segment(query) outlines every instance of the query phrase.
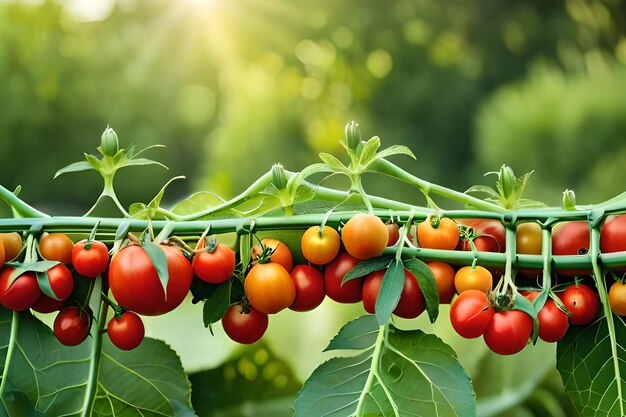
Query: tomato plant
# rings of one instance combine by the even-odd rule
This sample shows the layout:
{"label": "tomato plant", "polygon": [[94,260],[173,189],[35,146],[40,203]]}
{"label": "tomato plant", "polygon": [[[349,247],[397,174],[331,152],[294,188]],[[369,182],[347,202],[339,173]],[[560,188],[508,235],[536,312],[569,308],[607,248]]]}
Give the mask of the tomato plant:
{"label": "tomato plant", "polygon": [[486,292],[492,289],[493,283],[493,278],[491,272],[485,268],[479,265],[475,266],[476,267],[468,266],[460,268],[456,273],[454,279],[454,286],[459,294],[465,291],[472,289],[478,290]]}
{"label": "tomato plant", "polygon": [[196,248],[196,252],[193,257],[192,263],[193,271],[197,277],[206,282],[215,284],[224,282],[230,278],[234,272],[236,264],[235,252],[227,246],[215,241],[210,243],[205,250],[205,242],[202,238]]}
{"label": "tomato plant", "polygon": [[417,238],[420,246],[425,248],[451,250],[455,249],[459,241],[459,230],[457,225],[452,219],[444,217],[442,218],[436,218],[430,217],[417,225]]}
{"label": "tomato plant", "polygon": [[42,237],[39,242],[39,254],[45,259],[53,261],[57,261],[68,264],[72,263],[72,252],[74,244],[68,236],[62,233],[50,233]]}
{"label": "tomato plant", "polygon": [[622,282],[614,282],[609,289],[608,298],[609,303],[613,312],[621,316],[626,316],[626,284]]}
{"label": "tomato plant", "polygon": [[511,355],[519,352],[526,346],[530,338],[533,328],[533,319],[527,314],[519,310],[508,310],[504,311],[495,312],[484,332],[483,337],[486,344],[492,351],[501,355]]}
{"label": "tomato plant", "polygon": [[91,325],[91,318],[86,310],[82,310],[77,307],[72,306],[60,311],[55,318],[53,327],[55,336],[60,343],[66,346],[75,346],[80,344],[87,338]]}
{"label": "tomato plant", "polygon": [[107,334],[112,343],[121,350],[131,350],[137,348],[141,343],[144,338],[145,332],[143,321],[141,319],[138,315],[130,311],[125,311],[118,316],[116,315],[111,318],[107,326]]}
{"label": "tomato plant", "polygon": [[250,306],[248,307],[248,311],[244,311],[242,305],[231,305],[222,319],[222,326],[226,334],[234,341],[241,344],[252,344],[259,340],[264,334],[267,329],[269,321],[268,315],[261,312]]}
{"label": "tomato plant", "polygon": [[253,307],[260,312],[267,314],[273,314],[291,306],[295,299],[296,295],[296,288],[292,279],[288,272],[281,264],[270,262],[268,263],[258,263],[254,265],[247,275],[244,282],[244,289],[247,297]]}
{"label": "tomato plant", "polygon": [[307,311],[312,310],[319,306],[325,298],[326,294],[324,283],[324,276],[320,270],[310,265],[296,265],[292,270],[290,275],[293,280],[295,288],[295,299],[289,308],[295,311]]}
{"label": "tomato plant", "polygon": [[0,304],[11,310],[18,311],[23,311],[33,306],[38,299],[41,293],[35,274],[31,272],[26,272],[22,274],[11,284],[10,279],[15,268],[5,267],[0,272]]}
{"label": "tomato plant", "polygon": [[71,262],[77,272],[84,277],[94,278],[103,273],[107,267],[109,262],[109,255],[107,246],[103,242],[97,241],[89,241],[85,239],[73,245],[71,256]]}
{"label": "tomato plant", "polygon": [[591,323],[594,319],[598,311],[600,304],[598,296],[589,286],[582,284],[574,284],[567,287],[560,296],[566,308],[571,313],[569,320],[570,323],[576,325],[585,325]]}
{"label": "tomato plant", "polygon": [[477,338],[483,335],[494,314],[493,308],[489,305],[489,301],[485,293],[478,290],[470,289],[460,294],[451,306],[450,313],[450,322],[457,333],[464,338]]}
{"label": "tomato plant", "polygon": [[326,266],[324,274],[324,281],[326,292],[329,298],[340,303],[355,303],[362,300],[362,292],[363,278],[352,279],[342,284],[342,280],[347,273],[359,263],[359,260],[346,252],[340,252],[338,256],[330,263]]}
{"label": "tomato plant", "polygon": [[[410,319],[418,317],[425,309],[425,301],[421,290],[414,275],[405,269],[405,280],[401,295],[397,305],[393,311],[393,314],[399,317]],[[364,280],[362,290],[362,296],[363,306],[366,311],[371,314],[375,314],[375,304],[378,297],[381,284],[386,270],[381,270],[370,273]]]}
{"label": "tomato plant", "polygon": [[309,262],[319,265],[323,265],[332,261],[338,254],[340,247],[340,237],[338,232],[334,229],[328,226],[321,228],[317,226],[312,226],[304,232],[301,241],[301,247],[303,255]]}
{"label": "tomato plant", "polygon": [[341,239],[347,252],[352,256],[360,260],[370,259],[381,255],[388,244],[389,240],[389,233],[385,225],[380,218],[369,214],[359,213],[350,218],[341,231]]}

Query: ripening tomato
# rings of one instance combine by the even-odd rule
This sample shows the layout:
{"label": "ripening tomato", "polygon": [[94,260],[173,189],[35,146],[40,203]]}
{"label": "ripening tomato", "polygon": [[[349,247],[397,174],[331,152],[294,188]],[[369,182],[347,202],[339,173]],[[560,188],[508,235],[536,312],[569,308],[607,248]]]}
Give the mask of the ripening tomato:
{"label": "ripening tomato", "polygon": [[471,266],[465,266],[459,269],[455,274],[454,283],[456,289],[459,294],[470,289],[474,289],[486,292],[492,289],[493,279],[491,272],[478,264],[473,270]]}
{"label": "ripening tomato", "polygon": [[387,245],[388,247],[393,246],[396,244],[400,237],[398,224],[394,223],[387,223],[386,226],[388,230],[388,240]]}
{"label": "ripening tomato", "polygon": [[234,251],[227,246],[216,242],[210,244],[208,249],[205,249],[205,242],[203,238],[198,244],[196,249],[201,251],[195,253],[192,262],[193,272],[203,281],[214,284],[218,284],[227,281],[233,275],[236,265],[236,260]]}
{"label": "ripening tomato", "polygon": [[[553,231],[552,240],[552,255],[586,255],[589,251],[590,239],[589,224],[585,221],[572,221],[557,224]],[[560,274],[572,276],[589,274],[592,271],[588,269],[582,269],[580,270],[558,270]]]}
{"label": "ripening tomato", "polygon": [[[560,310],[554,301],[548,298],[537,316],[539,324],[539,338],[547,342],[552,343],[556,342],[562,339],[567,331],[569,326],[569,317],[564,311]],[[533,301],[539,296],[540,292],[536,291],[532,291],[525,294],[525,297],[531,301]]]}
{"label": "ripening tomato", "polygon": [[626,316],[626,284],[621,282],[616,282],[611,285],[609,290],[608,295],[609,304],[613,312],[618,315],[622,316]]}
{"label": "ripening tomato", "polygon": [[[600,241],[600,250],[604,253],[608,253],[626,251],[626,239],[624,238],[626,235],[626,214],[622,214],[606,220],[601,230]],[[615,269],[619,271],[626,271],[626,266]]]}
{"label": "ripening tomato", "polygon": [[87,311],[81,310],[73,306],[60,311],[56,317],[53,325],[54,335],[60,343],[66,346],[75,346],[81,344],[87,337],[91,324],[91,318]]}
{"label": "ripening tomato", "polygon": [[433,273],[438,290],[439,300],[440,304],[449,304],[456,293],[455,284],[454,286],[455,271],[449,264],[438,261],[427,262],[427,265]]}
{"label": "ripening tomato", "polygon": [[144,337],[145,333],[144,325],[140,317],[136,314],[130,311],[126,311],[121,314],[120,318],[113,316],[107,326],[107,334],[114,345],[120,349],[126,351],[134,349],[140,345]]}
{"label": "ripening tomato", "polygon": [[71,294],[74,288],[74,280],[71,272],[64,264],[59,264],[46,271],[50,286],[57,298],[62,301],[67,299]]}
{"label": "ripening tomato", "polygon": [[260,312],[250,305],[248,313],[244,312],[241,305],[238,304],[230,306],[221,321],[224,330],[231,340],[241,344],[252,344],[259,340],[263,335],[267,329],[269,320],[267,314]]}
{"label": "ripening tomato", "polygon": [[328,297],[337,302],[344,303],[355,303],[361,301],[362,297],[362,292],[363,278],[356,278],[348,281],[341,285],[342,281],[345,275],[361,261],[345,252],[340,252],[338,256],[330,263],[325,267],[324,278],[325,287]]}
{"label": "ripening tomato", "polygon": [[541,227],[536,222],[526,222],[518,225],[516,229],[516,252],[519,254],[523,254],[540,255],[542,252],[542,236]]}
{"label": "ripening tomato", "polygon": [[10,261],[14,259],[21,251],[23,242],[21,236],[15,232],[9,233],[0,233],[0,240],[4,246],[5,256],[5,261]]}
{"label": "ripening tomato", "polygon": [[323,265],[332,261],[338,254],[340,247],[340,237],[338,232],[334,229],[328,226],[324,226],[320,231],[320,226],[313,226],[306,230],[301,239],[301,247],[303,255],[309,262],[319,265]]}
{"label": "ripening tomato", "polygon": [[149,256],[140,245],[128,245],[112,257],[108,271],[108,278],[112,294],[121,306],[143,315],[158,315],[166,313],[172,310],[182,303],[190,288],[193,276],[193,271],[190,263],[178,248],[164,245],[160,245],[166,255],[169,279],[167,286],[167,298],[157,272]]}
{"label": "ripening tomato", "polygon": [[309,311],[314,309],[322,303],[326,295],[324,284],[324,278],[322,272],[313,266],[307,265],[296,265],[292,270],[290,274],[295,286],[296,294],[294,301],[289,308],[295,311]]}
{"label": "ripening tomato", "polygon": [[5,252],[4,245],[2,241],[0,241],[0,267],[3,266],[3,265],[5,261]]}
{"label": "ripening tomato", "polygon": [[[421,290],[414,275],[409,271],[405,269],[405,279],[404,286],[397,305],[393,312],[396,316],[408,319],[417,318],[425,309],[425,301]],[[375,305],[386,269],[373,272],[368,275],[363,283],[362,296],[364,309],[371,314],[375,314]]]}
{"label": "ripening tomato", "polygon": [[60,233],[50,233],[42,237],[39,242],[39,254],[45,259],[70,264],[72,261],[72,255],[73,243],[67,235]]}
{"label": "ripening tomato", "polygon": [[360,213],[355,215],[346,223],[341,232],[341,238],[347,252],[352,256],[360,260],[370,259],[381,255],[387,246],[389,239],[389,233],[385,225],[380,218],[369,214]]}
{"label": "ripening tomato", "polygon": [[41,294],[35,273],[30,271],[22,273],[9,287],[9,280],[15,268],[5,266],[0,272],[0,303],[5,307],[14,311],[22,311],[27,309],[34,305]]}
{"label": "ripening tomato", "polygon": [[[293,266],[293,260],[291,252],[285,244],[275,239],[266,238],[261,240],[261,243],[265,246],[273,250],[270,260],[271,263],[277,263],[283,266],[286,271],[290,272]],[[252,259],[257,260],[259,255],[261,255],[262,251],[260,245],[255,245],[252,250]]]}
{"label": "ripening tomato", "polygon": [[[506,245],[505,242],[505,228],[499,220],[491,219],[461,219],[457,222],[473,229],[474,233],[478,235],[474,240],[474,244],[477,250],[483,252],[505,252]],[[469,242],[465,240],[460,240],[457,246],[457,250],[471,251],[471,246]]]}
{"label": "ripening tomato", "polygon": [[484,292],[477,290],[467,290],[459,295],[451,307],[450,312],[450,322],[457,333],[464,338],[476,338],[482,336],[491,320],[494,314],[494,309],[490,307],[488,298]]}
{"label": "ripening tomato", "polygon": [[108,247],[103,242],[97,241],[91,241],[89,242],[85,239],[73,245],[72,252],[72,264],[77,272],[84,277],[95,278],[104,272],[108,265],[109,259]]}
{"label": "ripening tomato", "polygon": [[525,347],[529,340],[533,330],[533,319],[525,312],[517,310],[495,312],[483,335],[483,339],[487,345],[492,351],[501,355],[511,355],[519,352]]}
{"label": "ripening tomato", "polygon": [[417,225],[417,230],[418,240],[420,247],[424,248],[450,250],[454,250],[459,242],[459,230],[457,224],[451,218],[442,218],[437,221],[431,217],[429,217],[425,220]]}
{"label": "ripening tomato", "polygon": [[294,301],[296,294],[296,289],[293,281],[287,270],[281,264],[270,262],[265,264],[257,263],[251,268],[246,277],[244,283],[244,290],[252,306],[257,310],[265,314],[273,314],[291,306]]}
{"label": "ripening tomato", "polygon": [[583,284],[574,284],[567,287],[560,295],[561,300],[570,313],[569,322],[574,325],[585,325],[591,323],[594,319],[599,308],[600,304],[598,295],[588,286]]}
{"label": "ripening tomato", "polygon": [[57,300],[42,293],[31,309],[39,313],[46,314],[61,310],[64,304],[64,300]]}

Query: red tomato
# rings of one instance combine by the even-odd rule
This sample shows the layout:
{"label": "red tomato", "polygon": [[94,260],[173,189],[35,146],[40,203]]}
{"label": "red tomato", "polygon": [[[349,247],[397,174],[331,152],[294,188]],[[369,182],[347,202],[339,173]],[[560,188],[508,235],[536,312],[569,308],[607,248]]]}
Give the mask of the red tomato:
{"label": "red tomato", "polygon": [[97,241],[91,241],[83,240],[73,245],[72,252],[72,264],[77,272],[84,277],[95,278],[104,272],[108,265],[109,259],[108,247],[103,242]]}
{"label": "red tomato", "polygon": [[265,314],[273,314],[291,306],[294,301],[296,294],[296,289],[293,280],[285,268],[281,264],[271,262],[263,264],[259,263],[255,264],[247,275],[244,282],[244,289],[250,303],[257,310]]}
{"label": "red tomato", "polygon": [[[270,258],[270,263],[277,263],[282,265],[287,272],[290,272],[293,266],[293,260],[292,255],[288,247],[283,243],[278,240],[266,238],[261,240],[262,244],[267,247],[274,251]],[[252,256],[253,260],[256,260],[262,251],[259,245],[255,245],[252,250]]]}
{"label": "red tomato", "polygon": [[480,337],[484,333],[494,314],[494,310],[489,306],[489,302],[487,296],[484,292],[477,290],[467,290],[459,295],[451,307],[450,312],[450,320],[453,327],[458,334],[465,338],[475,338]]}
{"label": "red tomato", "polygon": [[585,325],[591,323],[594,319],[600,306],[599,297],[591,288],[583,284],[578,285],[574,284],[566,288],[560,295],[564,305],[570,313],[569,322],[574,325]]}
{"label": "red tomato", "polygon": [[370,259],[381,255],[387,246],[389,239],[389,233],[385,225],[382,220],[374,215],[360,213],[353,216],[345,225],[342,229],[341,236],[342,241],[347,252],[352,256],[360,260]]}
{"label": "red tomato", "polygon": [[[600,250],[604,253],[608,253],[626,251],[626,239],[624,238],[626,235],[626,214],[622,214],[606,220],[606,221],[602,228],[600,238]],[[626,271],[626,266],[615,269],[619,271]]]}
{"label": "red tomato", "polygon": [[39,253],[43,258],[48,260],[57,261],[68,264],[72,262],[72,253],[73,243],[67,235],[60,233],[52,233],[42,237],[39,242]]}
{"label": "red tomato", "polygon": [[222,319],[222,325],[225,332],[233,341],[242,344],[252,344],[259,340],[265,332],[268,326],[268,315],[258,311],[252,307],[249,307],[249,313],[243,313],[241,305],[231,305]]}
{"label": "red tomato", "polygon": [[[393,314],[399,317],[410,319],[417,317],[425,310],[425,301],[421,290],[414,275],[409,271],[405,269],[405,280],[403,289],[400,298],[396,307],[393,311]],[[370,273],[364,281],[362,291],[363,306],[366,311],[371,314],[375,314],[375,305],[386,269]]]}
{"label": "red tomato", "polygon": [[301,247],[303,255],[309,262],[319,265],[323,265],[332,261],[338,254],[340,247],[340,237],[338,232],[334,229],[328,226],[323,226],[320,236],[320,226],[313,226],[306,230],[301,239]]}
{"label": "red tomato", "polygon": [[167,260],[169,280],[167,286],[167,298],[165,294],[159,276],[148,255],[142,247],[137,245],[129,245],[118,252],[111,260],[108,272],[108,277],[111,290],[118,304],[139,314],[148,315],[158,315],[166,313],[172,310],[182,303],[190,288],[193,276],[193,271],[190,263],[177,247],[161,245]]}
{"label": "red tomato", "polygon": [[473,270],[471,266],[464,266],[455,273],[454,284],[456,289],[459,294],[470,289],[474,289],[486,292],[492,289],[493,279],[491,272],[482,266],[477,265]]}
{"label": "red tomato", "polygon": [[115,316],[112,317],[107,326],[107,333],[112,343],[121,350],[130,350],[134,349],[140,345],[144,337],[145,333],[144,325],[140,317],[137,314],[127,311],[122,313],[119,319]]}
{"label": "red tomato", "polygon": [[437,227],[434,227],[430,216],[429,218],[418,224],[417,229],[418,240],[420,247],[424,248],[450,250],[454,250],[459,242],[459,230],[457,225],[451,218],[441,218],[438,223]]}
{"label": "red tomato", "polygon": [[329,298],[337,302],[344,303],[355,303],[361,301],[362,297],[362,292],[363,278],[355,278],[341,285],[344,276],[361,261],[345,252],[340,252],[338,256],[330,263],[326,266],[324,274],[324,280],[326,292]]}
{"label": "red tomato", "polygon": [[[552,237],[552,251],[553,255],[586,255],[589,251],[590,239],[589,224],[584,221],[573,221],[558,224],[554,229]],[[565,275],[580,275],[589,274],[592,270],[560,270],[559,273]]]}
{"label": "red tomato", "polygon": [[31,308],[33,310],[42,314],[46,314],[61,310],[64,304],[64,300],[56,300],[42,293],[36,302]]}
{"label": "red tomato", "polygon": [[[539,328],[539,337],[546,342],[556,342],[562,339],[567,331],[569,326],[569,318],[567,314],[558,308],[554,300],[548,299],[538,314]],[[536,291],[530,291],[523,295],[532,302],[539,296],[540,292]]]}
{"label": "red tomato", "polygon": [[60,343],[66,346],[75,346],[80,344],[87,338],[91,324],[91,319],[89,315],[86,311],[81,311],[76,307],[68,307],[58,313],[53,325],[54,335]]}
{"label": "red tomato", "polygon": [[622,316],[626,316],[626,283],[616,282],[611,285],[608,295],[609,304],[613,312],[618,315]]}
{"label": "red tomato", "polygon": [[440,304],[449,304],[456,293],[455,284],[454,286],[455,271],[449,264],[438,261],[433,261],[426,264],[431,270],[434,276],[437,285]]}
{"label": "red tomato", "polygon": [[74,280],[71,272],[64,264],[59,264],[47,270],[47,274],[50,285],[54,293],[59,300],[66,300],[71,294],[74,288]]}
{"label": "red tomato", "polygon": [[14,311],[22,311],[27,309],[34,305],[38,299],[41,293],[36,276],[34,272],[26,272],[22,274],[9,286],[9,279],[15,268],[9,267],[4,267],[0,272],[0,303],[5,307]]}
{"label": "red tomato", "polygon": [[[193,272],[202,280],[209,283],[218,284],[227,281],[233,275],[236,264],[235,254],[232,249],[225,245],[218,243],[208,249],[195,253],[192,262]],[[204,249],[205,245],[203,238],[195,249]]]}
{"label": "red tomato", "polygon": [[390,224],[386,224],[386,226],[388,230],[388,236],[389,234],[387,245],[388,247],[393,246],[396,244],[400,236],[399,232],[399,228],[398,224],[394,223],[388,223]]}
{"label": "red tomato", "polygon": [[529,341],[533,328],[533,319],[527,314],[519,310],[508,310],[508,311],[495,312],[483,335],[484,340],[487,345],[492,351],[501,355],[509,355],[517,353],[523,349]]}
{"label": "red tomato", "polygon": [[[478,251],[485,252],[499,252],[504,253],[506,248],[505,239],[506,229],[499,220],[489,219],[459,219],[458,223],[472,228],[479,236],[473,240]],[[471,246],[468,241],[462,240],[457,246],[457,250],[471,251]]]}
{"label": "red tomato", "polygon": [[296,265],[291,272],[290,275],[294,282],[296,293],[295,299],[289,308],[295,311],[307,311],[312,310],[321,304],[326,295],[324,284],[324,278],[322,273],[315,267],[308,265]]}

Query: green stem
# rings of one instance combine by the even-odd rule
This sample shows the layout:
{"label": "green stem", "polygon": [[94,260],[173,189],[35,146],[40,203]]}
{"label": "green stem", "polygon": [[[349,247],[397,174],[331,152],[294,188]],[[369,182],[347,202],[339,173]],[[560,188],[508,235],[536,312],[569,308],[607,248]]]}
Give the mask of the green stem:
{"label": "green stem", "polygon": [[36,218],[46,218],[50,216],[34,208],[23,201],[19,198],[12,192],[6,188],[0,185],[0,198],[3,200],[18,213],[21,217]]}
{"label": "green stem", "polygon": [[543,275],[543,283],[542,281],[544,291],[550,291],[552,286],[551,274],[552,260],[552,239],[551,230],[548,228],[542,228],[542,247],[543,269],[542,267]]}
{"label": "green stem", "polygon": [[17,343],[17,338],[19,326],[19,312],[13,312],[12,317],[10,341],[9,343],[5,360],[4,369],[1,382],[0,383],[0,399],[4,402],[5,395],[4,394],[8,378],[8,373],[11,363],[13,355],[14,350]]}
{"label": "green stem", "polygon": [[385,330],[387,325],[383,325],[379,327],[379,332],[372,356],[372,361],[369,374],[364,387],[360,395],[355,415],[357,417],[363,416],[365,400],[371,389],[375,379],[377,377],[383,343],[385,338]]}
{"label": "green stem", "polygon": [[99,318],[97,321],[97,326],[92,326],[91,333],[90,333],[93,340],[93,345],[91,354],[89,372],[83,408],[82,417],[89,417],[94,403],[97,391],[100,365],[102,354],[102,345],[103,331],[105,327],[108,310],[108,306],[105,301],[100,303],[101,308]]}
{"label": "green stem", "polygon": [[505,243],[506,247],[505,258],[505,265],[504,284],[502,290],[502,294],[506,293],[507,289],[511,289],[514,295],[516,289],[513,278],[513,266],[514,256],[516,256],[516,230],[514,225],[510,225],[506,227]]}

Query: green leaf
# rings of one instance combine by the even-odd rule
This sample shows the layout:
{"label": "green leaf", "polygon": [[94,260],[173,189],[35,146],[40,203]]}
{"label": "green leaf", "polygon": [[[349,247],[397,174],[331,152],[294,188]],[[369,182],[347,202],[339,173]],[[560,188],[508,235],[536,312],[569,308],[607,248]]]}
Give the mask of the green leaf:
{"label": "green leaf", "polygon": [[565,336],[557,345],[557,367],[562,377],[565,388],[581,416],[592,415],[598,417],[620,417],[626,415],[626,324],[623,317],[613,315],[616,345],[614,357],[609,331],[608,320],[604,316],[587,326],[571,326]]}
{"label": "green leaf", "polygon": [[15,268],[13,269],[9,278],[9,286],[21,275],[26,272],[36,272],[34,273],[44,272],[57,265],[61,263],[57,261],[45,261],[38,261],[26,263],[13,263],[7,264]]}
{"label": "green leaf", "polygon": [[144,203],[139,202],[135,202],[130,205],[128,211],[131,216],[132,217],[136,219],[146,219],[150,217],[151,216],[148,216],[149,211],[147,205]]}
{"label": "green leaf", "polygon": [[[170,211],[178,215],[192,215],[223,204],[225,200],[215,194],[210,192],[203,191],[195,193],[183,200],[177,203]],[[234,211],[230,210],[229,214],[234,215]]]}
{"label": "green leaf", "polygon": [[57,171],[54,176],[53,179],[55,179],[59,176],[66,173],[73,172],[77,172],[94,169],[91,164],[85,161],[80,161],[68,165],[65,167]]}
{"label": "green leaf", "polygon": [[159,244],[148,242],[143,245],[144,249],[148,255],[157,272],[162,285],[164,291],[165,299],[167,299],[167,286],[169,279],[167,260],[165,253]]}
{"label": "green leaf", "polygon": [[[318,367],[305,383],[296,400],[294,407],[296,417],[317,417],[321,416],[348,417],[381,416],[385,417],[402,416],[475,417],[475,403],[470,378],[459,363],[453,350],[434,335],[428,335],[419,330],[411,331],[402,331],[390,325],[378,327],[376,321],[369,316],[365,316],[347,324],[340,332],[350,336],[341,338],[355,340],[363,347],[365,338],[372,343],[364,348],[360,354],[350,357],[336,357]],[[337,346],[342,349],[347,345],[342,343]],[[376,338],[367,336],[377,332]],[[349,341],[347,346],[357,346],[357,342],[352,345]],[[361,333],[364,339],[358,338]]]}
{"label": "green leaf", "polygon": [[353,279],[365,277],[369,273],[387,268],[390,264],[394,256],[383,256],[375,258],[366,260],[360,262],[354,267],[346,273],[342,280],[342,285],[346,282]]}
{"label": "green leaf", "polygon": [[129,220],[123,220],[119,225],[116,231],[114,240],[116,241],[125,239],[130,229],[131,221]]}
{"label": "green leaf", "polygon": [[229,280],[217,286],[217,287],[205,302],[203,308],[203,321],[206,328],[211,324],[218,322],[224,316],[230,305],[230,298],[232,281],[230,278]]}
{"label": "green leaf", "polygon": [[327,153],[320,153],[319,156],[322,161],[330,167],[333,171],[338,172],[345,172],[347,168],[341,161],[332,155]]}
{"label": "green leaf", "polygon": [[491,187],[483,185],[474,185],[466,190],[465,192],[466,194],[475,193],[484,193],[491,197],[499,200],[500,198],[500,194],[495,190]]}
{"label": "green leaf", "polygon": [[352,321],[341,328],[339,332],[331,341],[328,346],[324,351],[341,350],[363,350],[375,345],[379,332],[379,327],[375,315],[366,315]]}
{"label": "green leaf", "polygon": [[291,417],[293,413],[292,408],[293,400],[301,385],[288,363],[277,357],[261,342],[243,350],[237,350],[235,354],[217,368],[188,375],[193,388],[192,397],[192,404],[200,416],[241,417],[245,416],[264,417]]}
{"label": "green leaf", "polygon": [[84,154],[87,164],[89,165],[95,170],[96,170],[102,173],[104,166],[101,160],[94,156],[86,153]]}
{"label": "green leaf", "polygon": [[54,292],[51,286],[49,278],[47,272],[36,272],[37,281],[40,289],[44,294],[56,300],[59,300],[58,296]]}
{"label": "green leaf", "polygon": [[161,163],[156,161],[144,158],[137,158],[135,159],[129,159],[120,164],[117,169],[120,169],[124,167],[133,166],[156,165],[157,165],[166,169],[168,169],[168,167]]}
{"label": "green leaf", "polygon": [[376,159],[380,158],[384,158],[389,156],[401,154],[407,155],[414,159],[417,159],[413,152],[407,147],[402,145],[392,145],[377,153]]}
{"label": "green leaf", "polygon": [[363,167],[370,163],[370,162],[374,160],[377,155],[376,154],[380,146],[380,141],[379,137],[375,136],[368,140],[363,147],[359,157],[358,166]]}
{"label": "green leaf", "polygon": [[405,270],[402,261],[398,259],[394,259],[387,269],[383,277],[375,305],[376,317],[380,326],[388,322],[394,309],[395,309],[399,301],[405,282]]}
{"label": "green leaf", "polygon": [[330,173],[334,172],[329,166],[323,163],[316,163],[306,167],[301,171],[297,174],[291,177],[288,181],[287,188],[290,194],[296,193],[294,192],[300,185],[302,181],[312,175],[319,173]]}
{"label": "green leaf", "polygon": [[168,186],[173,182],[179,179],[184,179],[187,177],[183,176],[177,176],[172,178],[168,181],[165,184],[157,194],[148,205],[149,208],[155,209],[160,207],[161,201]]}
{"label": "green leaf", "polygon": [[435,322],[439,313],[439,295],[437,285],[431,269],[422,261],[416,258],[412,258],[404,261],[404,266],[415,276],[417,280],[425,300],[426,309],[431,323]]}

